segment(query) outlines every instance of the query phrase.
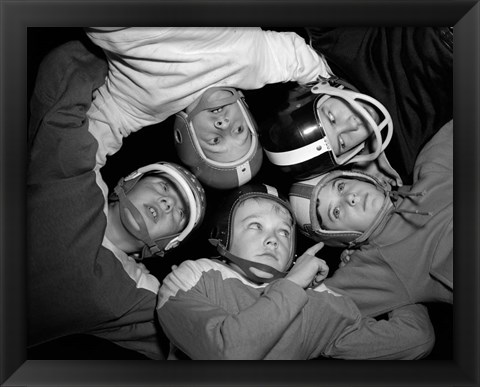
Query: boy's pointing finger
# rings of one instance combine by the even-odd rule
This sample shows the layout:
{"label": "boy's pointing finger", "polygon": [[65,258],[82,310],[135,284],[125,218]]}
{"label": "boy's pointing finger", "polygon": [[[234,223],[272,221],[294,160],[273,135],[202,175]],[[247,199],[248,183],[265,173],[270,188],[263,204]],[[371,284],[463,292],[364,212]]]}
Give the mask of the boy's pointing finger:
{"label": "boy's pointing finger", "polygon": [[312,246],[305,251],[305,254],[311,255],[313,256],[324,247],[324,243],[322,242],[320,242]]}

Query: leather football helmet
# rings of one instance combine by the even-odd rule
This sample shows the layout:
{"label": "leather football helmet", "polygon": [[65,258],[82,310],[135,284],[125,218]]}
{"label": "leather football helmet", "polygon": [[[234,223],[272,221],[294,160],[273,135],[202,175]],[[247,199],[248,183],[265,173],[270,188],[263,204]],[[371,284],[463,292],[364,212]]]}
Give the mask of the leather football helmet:
{"label": "leather football helmet", "polygon": [[[289,260],[286,266],[286,270],[290,267],[295,256],[296,232],[296,225],[295,216],[287,198],[282,195],[276,188],[265,184],[255,184],[251,183],[242,186],[231,192],[217,211],[215,224],[211,232],[209,242],[214,245],[221,256],[229,260],[239,266],[250,280],[259,283],[266,283],[285,276],[287,272],[281,272],[267,265],[250,261],[244,258],[233,255],[229,250],[231,246],[233,233],[233,222],[237,208],[246,200],[252,198],[264,198],[272,200],[288,210],[292,218],[293,223],[292,228],[292,242]],[[252,267],[271,274],[273,276],[267,279],[256,275],[249,270]]]}
{"label": "leather football helmet", "polygon": [[[234,88],[226,87],[213,87],[206,90],[200,98],[198,105],[188,114],[184,111],[177,113],[174,125],[175,148],[180,159],[194,174],[203,184],[216,189],[231,189],[242,185],[248,182],[258,173],[263,161],[263,154],[258,137],[257,125],[249,110],[242,92]],[[247,153],[240,159],[230,162],[219,162],[207,157],[201,147],[191,120],[195,115],[204,110],[219,108],[229,104],[237,104],[245,119],[251,135],[251,144]],[[208,97],[218,89],[230,92],[230,97],[215,101],[214,105],[208,102]]]}

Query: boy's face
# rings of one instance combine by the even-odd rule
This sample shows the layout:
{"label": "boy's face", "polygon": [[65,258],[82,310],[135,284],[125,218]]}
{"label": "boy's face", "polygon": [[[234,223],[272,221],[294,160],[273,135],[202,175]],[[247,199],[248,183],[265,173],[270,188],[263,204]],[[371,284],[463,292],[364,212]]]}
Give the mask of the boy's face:
{"label": "boy's face", "polygon": [[263,263],[282,272],[289,261],[294,234],[292,218],[287,210],[272,200],[250,198],[241,204],[236,211],[233,222],[233,228],[232,245],[230,249],[231,253],[249,261]]}
{"label": "boy's face", "polygon": [[[153,240],[166,236],[178,233],[184,229],[189,219],[188,207],[179,190],[170,180],[157,175],[147,175],[140,179],[128,193],[127,196],[140,213],[144,221],[150,235]],[[128,217],[131,223],[135,228],[139,229],[138,225],[127,210]]]}
{"label": "boy's face", "polygon": [[[372,131],[362,117],[353,111],[351,107],[341,99],[334,97],[330,97],[318,107],[318,113],[327,136],[335,155],[339,156],[366,140],[371,135]],[[377,124],[381,121],[377,111],[369,105],[358,101],[359,104],[367,110]]]}
{"label": "boy's face", "polygon": [[[233,103],[218,108],[205,110],[201,111],[192,118],[192,123],[201,147],[207,158],[220,162],[231,162],[240,159],[247,153],[250,148],[252,139],[246,118],[243,115],[238,103]],[[209,96],[208,101],[214,105],[215,101],[228,97],[231,95],[228,91],[222,90],[217,90]],[[191,110],[187,108],[187,113]]]}
{"label": "boy's face", "polygon": [[322,227],[327,230],[348,231],[354,231],[365,232],[377,216],[384,202],[385,194],[370,183],[354,179],[337,178],[330,182],[319,191],[317,198],[317,214],[321,220]]}

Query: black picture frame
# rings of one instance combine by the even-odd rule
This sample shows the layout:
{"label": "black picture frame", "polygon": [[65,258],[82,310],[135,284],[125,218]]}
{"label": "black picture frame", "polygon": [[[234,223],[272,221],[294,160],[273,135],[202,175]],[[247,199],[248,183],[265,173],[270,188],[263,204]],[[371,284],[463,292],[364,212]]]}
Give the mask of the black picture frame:
{"label": "black picture frame", "polygon": [[[29,2],[1,0],[1,64],[0,196],[1,200],[0,252],[1,319],[0,330],[0,383],[4,386],[132,385],[205,386],[284,386],[343,385],[384,386],[393,385],[478,386],[480,381],[477,369],[479,363],[479,197],[478,186],[480,164],[476,147],[479,143],[480,69],[480,5],[474,0],[360,1],[308,1],[302,0],[212,1],[69,1],[57,2],[38,0]],[[121,25],[249,25],[294,26],[317,25],[423,25],[454,26],[454,42],[455,192],[455,250],[454,357],[452,361],[388,362],[255,362],[249,361],[220,363],[214,362],[92,361],[26,361],[25,282],[25,226],[26,220],[25,195],[26,147],[26,46],[27,27],[64,27],[102,24],[114,26]]]}

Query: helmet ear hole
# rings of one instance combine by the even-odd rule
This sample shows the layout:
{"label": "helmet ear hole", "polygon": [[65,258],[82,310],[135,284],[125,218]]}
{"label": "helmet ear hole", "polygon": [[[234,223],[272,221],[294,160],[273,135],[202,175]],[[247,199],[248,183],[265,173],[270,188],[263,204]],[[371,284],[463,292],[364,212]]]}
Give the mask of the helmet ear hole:
{"label": "helmet ear hole", "polygon": [[181,132],[176,127],[174,134],[175,142],[178,144],[182,144],[183,142],[183,138]]}

